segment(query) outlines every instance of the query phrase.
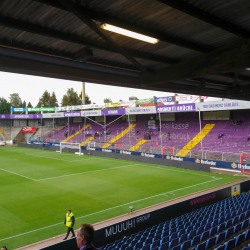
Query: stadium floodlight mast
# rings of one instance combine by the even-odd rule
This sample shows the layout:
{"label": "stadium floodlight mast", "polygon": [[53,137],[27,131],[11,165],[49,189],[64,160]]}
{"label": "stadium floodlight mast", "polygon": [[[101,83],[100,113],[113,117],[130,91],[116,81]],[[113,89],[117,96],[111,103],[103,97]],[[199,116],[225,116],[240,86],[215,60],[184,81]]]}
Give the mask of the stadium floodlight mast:
{"label": "stadium floodlight mast", "polygon": [[200,130],[201,144],[202,156],[202,160],[203,158],[203,152],[202,139],[201,126],[201,118],[200,109],[198,106],[197,108],[199,112],[199,120]]}

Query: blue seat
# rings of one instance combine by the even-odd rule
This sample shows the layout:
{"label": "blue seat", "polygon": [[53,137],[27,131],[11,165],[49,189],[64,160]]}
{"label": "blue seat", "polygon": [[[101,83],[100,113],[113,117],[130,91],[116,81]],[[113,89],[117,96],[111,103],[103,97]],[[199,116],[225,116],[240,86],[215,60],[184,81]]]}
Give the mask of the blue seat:
{"label": "blue seat", "polygon": [[196,245],[198,246],[194,249],[197,250],[205,250],[206,242],[204,242],[203,243]]}
{"label": "blue seat", "polygon": [[222,242],[225,238],[225,232],[224,232],[220,233],[220,234],[216,236],[215,244],[218,244]]}
{"label": "blue seat", "polygon": [[222,215],[219,219],[218,224],[220,224],[224,222],[225,221],[225,217],[223,216]]}
{"label": "blue seat", "polygon": [[212,248],[215,244],[215,237],[213,237],[207,240],[205,249],[207,249]]}
{"label": "blue seat", "polygon": [[203,232],[200,238],[200,242],[207,240],[208,237],[209,239],[209,231],[204,231],[206,232]]}
{"label": "blue seat", "polygon": [[216,227],[212,227],[209,232],[209,237],[210,237],[214,236],[217,232],[217,225]]}
{"label": "blue seat", "polygon": [[163,243],[160,247],[159,250],[165,250],[169,249],[169,242],[167,242]]}
{"label": "blue seat", "polygon": [[191,239],[189,240],[193,239],[194,236],[196,236],[196,231],[195,230],[191,230],[189,234],[188,235],[188,239]]}
{"label": "blue seat", "polygon": [[169,232],[170,235],[175,232],[176,232],[177,228],[175,227],[176,228],[171,228],[171,230]]}
{"label": "blue seat", "polygon": [[152,248],[151,250],[158,250],[160,248],[158,247],[154,247],[156,248]]}
{"label": "blue seat", "polygon": [[249,217],[250,215],[250,210],[247,210],[245,213],[245,219]]}
{"label": "blue seat", "polygon": [[148,240],[147,238],[144,244],[145,245],[151,244],[153,239],[152,238],[148,238]]}
{"label": "blue seat", "polygon": [[225,223],[223,223],[219,225],[217,229],[217,233],[221,232],[225,230]]}
{"label": "blue seat", "polygon": [[208,218],[207,221],[208,222],[212,222],[213,221],[213,217],[212,216]]}
{"label": "blue seat", "polygon": [[244,228],[248,227],[248,220],[244,220],[241,224],[241,230],[246,229]]}
{"label": "blue seat", "polygon": [[226,239],[231,237],[233,234],[233,232],[234,228],[232,227],[228,229],[227,229],[225,233],[225,237]]}
{"label": "blue seat", "polygon": [[170,241],[175,238],[177,238],[177,232],[176,232],[171,235],[170,236],[169,241]]}
{"label": "blue seat", "polygon": [[225,221],[226,221],[230,219],[231,219],[231,214],[229,213],[227,213],[225,217]]}
{"label": "blue seat", "polygon": [[224,250],[232,250],[235,246],[235,239],[232,239],[228,241],[224,244],[225,246]]}
{"label": "blue seat", "polygon": [[231,213],[231,218],[235,217],[236,216],[236,212],[234,211],[232,212]]}
{"label": "blue seat", "polygon": [[204,231],[209,231],[207,230],[211,229],[211,222],[208,222],[204,227]]}
{"label": "blue seat", "polygon": [[228,228],[232,226],[232,219],[229,219],[226,223],[225,228]]}
{"label": "blue seat", "polygon": [[234,229],[233,234],[234,234],[238,233],[241,229],[241,224],[236,224],[238,225],[234,226]]}
{"label": "blue seat", "polygon": [[178,245],[179,244],[180,244],[187,240],[187,234],[182,234],[179,239]]}
{"label": "blue seat", "polygon": [[169,236],[169,231],[164,231],[164,233],[162,235],[163,238],[167,236]]}
{"label": "blue seat", "polygon": [[245,241],[250,240],[250,228],[249,230],[245,231]]}
{"label": "blue seat", "polygon": [[217,219],[213,220],[213,221],[211,225],[211,227],[214,227],[218,225],[218,219]]}
{"label": "blue seat", "polygon": [[199,228],[200,224],[200,222],[199,224],[198,222],[194,225],[193,230],[197,230]]}
{"label": "blue seat", "polygon": [[215,214],[214,216],[214,220],[219,218],[219,214]]}
{"label": "blue seat", "polygon": [[129,246],[124,250],[133,250],[134,246]]}
{"label": "blue seat", "polygon": [[177,246],[178,242],[178,239],[176,238],[172,240],[171,240],[169,244],[169,248],[174,248],[172,247]]}
{"label": "blue seat", "polygon": [[193,231],[193,226],[191,225],[186,228],[186,233],[189,234],[192,229]]}
{"label": "blue seat", "polygon": [[244,242],[245,238],[245,234],[241,234],[236,237],[235,238],[235,247],[239,246]]}
{"label": "blue seat", "polygon": [[120,250],[125,250],[129,245],[130,244],[126,243],[122,245],[121,244]]}
{"label": "blue seat", "polygon": [[157,234],[156,236],[155,234],[154,241],[162,239],[161,238],[161,234]]}
{"label": "blue seat", "polygon": [[186,232],[186,229],[182,228],[184,229],[179,230],[177,237],[179,237]]}
{"label": "blue seat", "polygon": [[202,220],[200,224],[200,226],[205,226],[205,225],[207,222],[207,220]]}
{"label": "blue seat", "polygon": [[239,216],[239,221],[238,219],[239,222],[243,220],[244,220],[245,216],[244,212],[243,214],[242,212]]}
{"label": "blue seat", "polygon": [[200,244],[200,236],[196,236],[192,239],[191,244],[191,246],[194,246],[198,244],[199,242]]}
{"label": "blue seat", "polygon": [[146,244],[148,245],[144,245],[142,248],[142,250],[150,250],[150,244]]}
{"label": "blue seat", "polygon": [[180,245],[176,245],[178,246],[175,246],[171,249],[174,250],[180,250]]}
{"label": "blue seat", "polygon": [[188,240],[186,241],[181,245],[181,249],[179,250],[186,250],[190,247],[191,241],[192,240]]}
{"label": "blue seat", "polygon": [[134,249],[139,249],[143,247],[143,242],[137,242],[135,245]]}
{"label": "blue seat", "polygon": [[165,236],[162,240],[161,244],[165,244],[164,243],[169,241],[169,236]]}
{"label": "blue seat", "polygon": [[157,241],[154,241],[151,247],[151,249],[156,248],[154,247],[159,247],[160,245],[160,240],[155,240]]}
{"label": "blue seat", "polygon": [[202,226],[198,228],[196,232],[196,235],[200,235],[203,231],[204,233],[204,227]]}
{"label": "blue seat", "polygon": [[233,218],[232,225],[234,225],[238,223],[238,216],[236,216]]}
{"label": "blue seat", "polygon": [[236,213],[236,215],[240,215],[242,212],[242,208],[239,208]]}

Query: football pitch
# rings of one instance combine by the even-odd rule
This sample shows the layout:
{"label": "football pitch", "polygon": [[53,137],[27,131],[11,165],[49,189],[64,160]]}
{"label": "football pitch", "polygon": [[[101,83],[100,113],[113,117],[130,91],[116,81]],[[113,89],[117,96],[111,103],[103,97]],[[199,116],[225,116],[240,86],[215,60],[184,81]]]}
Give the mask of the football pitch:
{"label": "football pitch", "polygon": [[[135,162],[90,156],[82,156],[65,153],[61,154],[54,152],[35,149],[12,147],[0,147],[0,209],[2,224],[0,228],[0,245],[5,245],[11,249],[19,247],[64,233],[68,230],[63,223],[67,210],[71,209],[76,218],[75,230],[81,223],[94,223],[129,212],[129,205],[133,206],[135,210],[172,199],[198,191],[203,190],[239,179],[239,177],[227,176],[155,165]],[[185,214],[185,207],[182,212]]]}

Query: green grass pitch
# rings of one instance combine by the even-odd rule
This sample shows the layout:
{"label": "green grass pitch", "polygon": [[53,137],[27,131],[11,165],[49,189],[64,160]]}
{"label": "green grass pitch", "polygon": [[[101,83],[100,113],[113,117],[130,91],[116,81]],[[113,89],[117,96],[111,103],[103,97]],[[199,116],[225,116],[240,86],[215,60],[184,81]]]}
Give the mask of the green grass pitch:
{"label": "green grass pitch", "polygon": [[136,210],[145,207],[222,184],[239,179],[238,177],[226,176],[167,167],[141,163],[90,156],[81,156],[67,153],[61,154],[54,152],[35,149],[12,147],[0,147],[0,211],[2,223],[0,230],[0,244],[12,249],[58,235],[66,232],[66,227],[63,223],[67,210],[71,209],[76,218],[75,230],[81,223],[93,223],[129,212],[129,206],[132,205]]}

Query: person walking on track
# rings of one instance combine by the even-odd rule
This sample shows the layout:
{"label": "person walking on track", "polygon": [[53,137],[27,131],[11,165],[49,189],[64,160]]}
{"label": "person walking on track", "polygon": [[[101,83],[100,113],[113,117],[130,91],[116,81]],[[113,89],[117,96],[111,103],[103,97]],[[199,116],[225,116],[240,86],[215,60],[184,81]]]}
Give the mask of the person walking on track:
{"label": "person walking on track", "polygon": [[65,217],[64,223],[68,228],[67,234],[65,238],[62,240],[66,240],[69,235],[70,232],[72,232],[72,238],[76,236],[75,235],[73,228],[75,222],[75,218],[73,212],[72,214],[71,210],[68,210],[68,211]]}

